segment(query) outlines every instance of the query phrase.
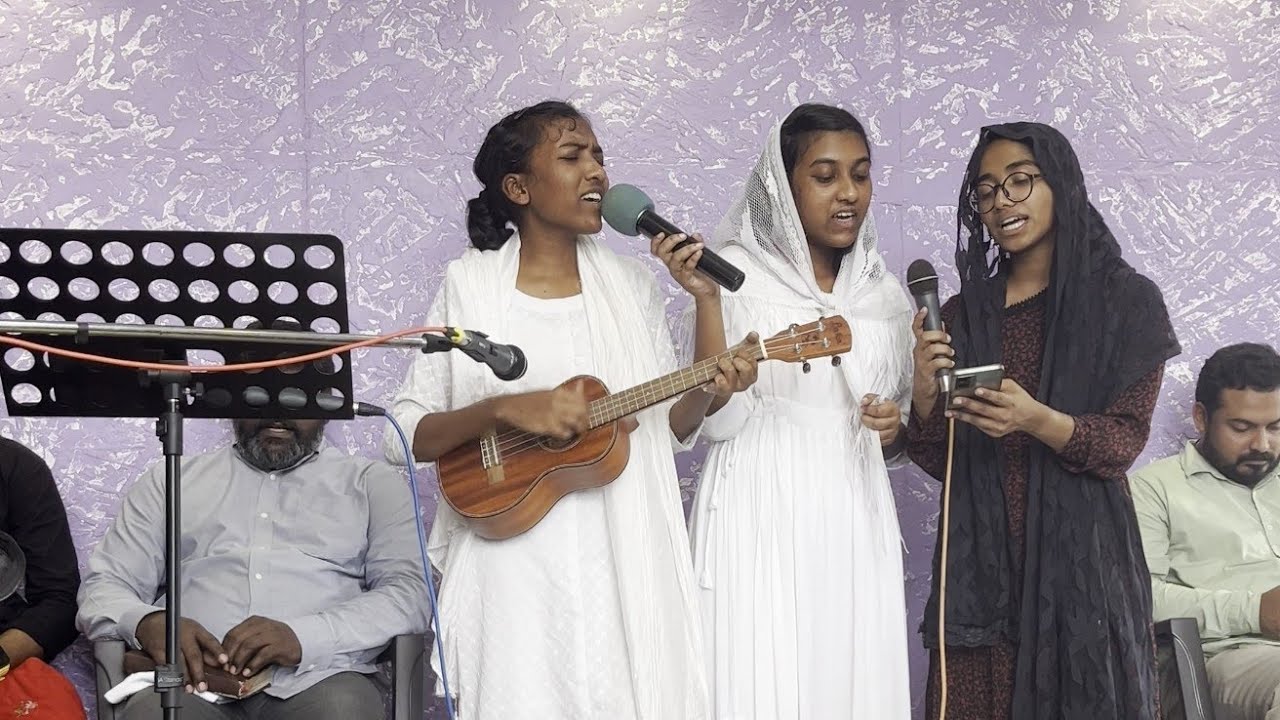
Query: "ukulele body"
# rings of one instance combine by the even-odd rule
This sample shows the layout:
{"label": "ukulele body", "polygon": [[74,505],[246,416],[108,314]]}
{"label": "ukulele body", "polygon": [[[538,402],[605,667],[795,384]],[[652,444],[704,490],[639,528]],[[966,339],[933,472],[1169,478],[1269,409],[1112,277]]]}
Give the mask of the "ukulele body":
{"label": "ukulele body", "polygon": [[[499,440],[502,435],[522,432],[512,429],[489,433],[476,440],[469,441],[440,457],[437,462],[440,488],[444,498],[478,535],[493,540],[515,537],[536,525],[561,498],[574,491],[606,485],[623,473],[629,458],[629,433],[635,426],[635,420],[626,418],[594,428],[564,444],[549,438],[534,436],[521,443]],[[563,383],[561,387],[581,381],[588,403],[610,394],[603,382],[591,376],[580,376]]]}

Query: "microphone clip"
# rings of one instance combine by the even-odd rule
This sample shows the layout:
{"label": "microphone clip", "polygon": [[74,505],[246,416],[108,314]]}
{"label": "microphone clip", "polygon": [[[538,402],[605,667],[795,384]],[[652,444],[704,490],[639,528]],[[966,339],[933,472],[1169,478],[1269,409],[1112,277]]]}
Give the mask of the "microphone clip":
{"label": "microphone clip", "polygon": [[483,358],[477,351],[475,347],[475,340],[487,340],[487,334],[477,331],[470,331],[460,328],[449,326],[444,328],[444,332],[440,334],[434,333],[427,333],[420,336],[424,343],[421,349],[421,353],[428,354],[457,350],[479,362],[483,362]]}
{"label": "microphone clip", "polygon": [[421,336],[424,345],[419,349],[423,354],[427,354],[452,351],[456,347],[450,339],[442,335],[433,333],[426,333]]}

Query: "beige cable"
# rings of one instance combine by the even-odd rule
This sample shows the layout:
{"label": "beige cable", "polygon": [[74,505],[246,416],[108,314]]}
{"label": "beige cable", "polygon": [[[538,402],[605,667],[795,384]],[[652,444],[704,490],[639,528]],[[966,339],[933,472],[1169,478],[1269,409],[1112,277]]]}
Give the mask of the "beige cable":
{"label": "beige cable", "polygon": [[943,498],[940,537],[939,589],[938,606],[938,643],[940,678],[939,711],[938,720],[945,720],[947,704],[947,676],[945,619],[947,567],[949,528],[950,491],[952,478],[955,429],[955,418],[948,420],[948,434],[946,468],[943,491]]}

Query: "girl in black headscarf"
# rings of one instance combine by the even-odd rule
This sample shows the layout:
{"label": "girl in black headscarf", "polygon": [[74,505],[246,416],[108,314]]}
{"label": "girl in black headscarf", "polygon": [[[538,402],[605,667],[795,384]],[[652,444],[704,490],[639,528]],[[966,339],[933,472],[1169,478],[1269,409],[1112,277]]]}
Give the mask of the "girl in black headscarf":
{"label": "girl in black headscarf", "polygon": [[[1078,159],[1063,134],[1041,123],[1015,123],[984,128],[967,169],[959,203],[957,261],[962,291],[941,309],[946,331],[924,332],[917,316],[913,410],[908,435],[910,457],[937,479],[945,477],[948,417],[956,420],[945,615],[948,718],[1147,720],[1157,717],[1150,583],[1125,474],[1145,445],[1165,362],[1180,352],[1160,291],[1122,258],[1118,243],[1088,199]],[[936,369],[1004,363],[1004,386],[944,408],[938,398]],[[933,586],[922,627],[927,648],[932,648],[927,717],[936,718],[942,686],[937,652],[939,555],[935,553]]]}

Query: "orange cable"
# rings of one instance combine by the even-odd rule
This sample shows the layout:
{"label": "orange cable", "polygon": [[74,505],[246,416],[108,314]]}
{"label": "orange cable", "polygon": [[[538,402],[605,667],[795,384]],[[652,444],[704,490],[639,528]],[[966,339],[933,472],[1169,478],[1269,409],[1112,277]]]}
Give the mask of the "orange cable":
{"label": "orange cable", "polygon": [[443,333],[444,327],[423,327],[408,329],[388,334],[371,337],[367,339],[307,354],[264,361],[226,365],[199,366],[182,364],[155,363],[122,359],[65,349],[26,340],[0,333],[0,343],[35,351],[48,353],[87,362],[141,370],[165,371],[184,370],[199,374],[256,370],[287,366],[323,358],[360,348],[378,345],[401,337],[431,333]]}

